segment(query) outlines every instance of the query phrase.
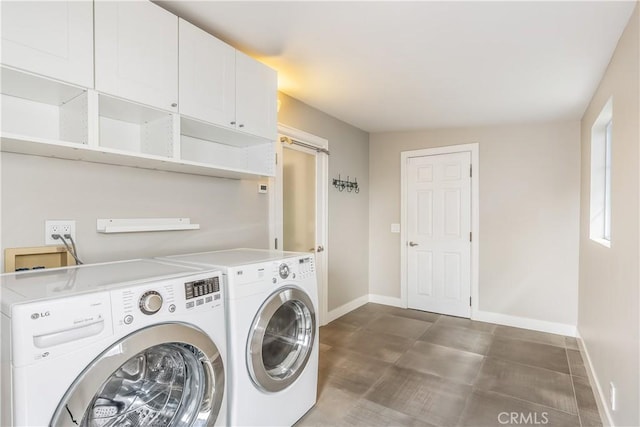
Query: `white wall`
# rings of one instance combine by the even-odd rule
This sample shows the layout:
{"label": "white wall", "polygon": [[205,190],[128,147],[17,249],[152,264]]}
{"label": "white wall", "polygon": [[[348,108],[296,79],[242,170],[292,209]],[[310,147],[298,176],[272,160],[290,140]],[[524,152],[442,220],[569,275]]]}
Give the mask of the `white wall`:
{"label": "white wall", "polygon": [[278,119],[280,123],[329,140],[330,153],[329,160],[329,179],[337,178],[339,173],[344,179],[348,174],[351,179],[356,178],[361,189],[359,194],[338,191],[333,186],[329,186],[328,217],[328,245],[329,249],[328,264],[329,273],[328,282],[328,311],[333,310],[360,297],[368,294],[368,255],[369,187],[368,178],[369,156],[369,134],[284,94],[280,93],[278,97],[281,103]]}
{"label": "white wall", "polygon": [[400,152],[409,150],[478,142],[480,151],[480,233],[479,310],[486,312],[575,326],[577,321],[578,240],[580,143],[579,122],[532,125],[438,130],[372,134],[370,138],[370,260],[370,293],[392,297],[400,297],[400,234],[390,233],[390,223],[400,223]]}
{"label": "white wall", "polygon": [[[140,169],[7,153],[2,153],[1,168],[2,227],[1,234],[2,251],[7,247],[44,246],[44,220],[49,219],[76,219],[78,252],[85,263],[237,247],[267,248],[268,243],[268,196],[257,192],[257,183],[253,181],[242,181]],[[190,217],[192,222],[201,224],[201,230],[166,232],[114,234],[100,234],[96,232],[96,218],[137,218],[143,217]]]}
{"label": "white wall", "polygon": [[[640,184],[640,40],[640,7],[637,3],[635,10],[618,44],[609,66],[582,119],[582,150],[579,309],[578,329],[591,362],[606,407],[609,399],[609,383],[613,382],[617,388],[618,410],[609,412],[610,421],[619,426],[636,426],[640,425],[640,263],[640,210],[639,206]],[[605,104],[613,96],[611,228],[611,247],[607,248],[589,239],[591,131],[594,122]]]}

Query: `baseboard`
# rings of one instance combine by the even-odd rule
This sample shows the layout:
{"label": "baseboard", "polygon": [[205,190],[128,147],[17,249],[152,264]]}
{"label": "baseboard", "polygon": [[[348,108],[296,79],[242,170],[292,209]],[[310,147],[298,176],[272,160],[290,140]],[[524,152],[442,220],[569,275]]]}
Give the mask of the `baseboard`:
{"label": "baseboard", "polygon": [[577,326],[522,317],[507,315],[499,313],[480,311],[476,311],[472,313],[472,319],[501,325],[516,327],[538,331],[574,337],[576,336],[576,327]]}
{"label": "baseboard", "polygon": [[338,318],[344,315],[369,302],[369,295],[363,295],[337,308],[332,310],[327,313],[327,319],[326,323],[329,323]]}
{"label": "baseboard", "polygon": [[369,294],[368,297],[369,297],[368,301],[374,303],[386,305],[396,307],[407,308],[403,306],[401,298],[392,297],[381,295],[373,294]]}
{"label": "baseboard", "polygon": [[601,418],[604,427],[615,427],[607,402],[607,399],[596,374],[584,341],[577,330],[576,336],[580,352],[582,356],[592,389],[595,391],[594,395]]}

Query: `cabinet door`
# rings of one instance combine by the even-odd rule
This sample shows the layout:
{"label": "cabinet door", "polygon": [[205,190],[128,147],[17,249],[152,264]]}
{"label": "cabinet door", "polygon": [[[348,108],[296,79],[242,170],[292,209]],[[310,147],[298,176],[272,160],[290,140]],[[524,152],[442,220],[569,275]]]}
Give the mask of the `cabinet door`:
{"label": "cabinet door", "polygon": [[236,117],[238,129],[256,135],[275,140],[277,136],[276,106],[277,102],[277,73],[272,69],[240,52],[236,51]]}
{"label": "cabinet door", "polygon": [[95,66],[96,90],[167,110],[177,112],[178,90],[178,18],[155,4],[145,1],[95,1]]}
{"label": "cabinet door", "polygon": [[85,87],[93,87],[93,2],[85,1],[2,1],[2,47],[1,60],[4,64]]}
{"label": "cabinet door", "polygon": [[235,87],[236,83],[235,72],[235,49],[188,22],[179,19],[179,109],[181,114],[187,116],[228,127],[235,128]]}

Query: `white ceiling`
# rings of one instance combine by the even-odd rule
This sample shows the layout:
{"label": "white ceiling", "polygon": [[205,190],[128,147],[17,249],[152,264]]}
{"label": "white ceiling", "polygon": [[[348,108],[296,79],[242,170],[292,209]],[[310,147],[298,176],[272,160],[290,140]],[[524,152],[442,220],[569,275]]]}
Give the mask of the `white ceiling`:
{"label": "white ceiling", "polygon": [[526,2],[422,2],[418,1],[346,2],[263,1],[253,2],[214,1],[158,1],[160,5],[278,70],[280,91],[344,121],[370,132],[580,119],[607,65],[635,5],[636,1]]}

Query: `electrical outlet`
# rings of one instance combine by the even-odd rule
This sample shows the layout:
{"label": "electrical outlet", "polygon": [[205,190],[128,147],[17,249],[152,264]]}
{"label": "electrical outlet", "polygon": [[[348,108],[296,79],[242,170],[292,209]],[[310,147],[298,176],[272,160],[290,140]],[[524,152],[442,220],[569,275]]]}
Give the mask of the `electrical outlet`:
{"label": "electrical outlet", "polygon": [[59,239],[54,239],[51,235],[58,234],[63,236],[69,234],[77,243],[75,225],[75,220],[45,220],[45,245],[63,245],[63,242]]}
{"label": "electrical outlet", "polygon": [[616,411],[617,402],[616,401],[616,388],[613,382],[610,382],[609,393],[610,403],[610,407],[612,411]]}

